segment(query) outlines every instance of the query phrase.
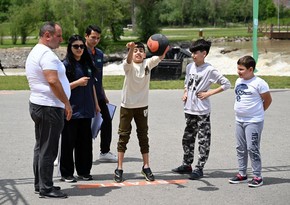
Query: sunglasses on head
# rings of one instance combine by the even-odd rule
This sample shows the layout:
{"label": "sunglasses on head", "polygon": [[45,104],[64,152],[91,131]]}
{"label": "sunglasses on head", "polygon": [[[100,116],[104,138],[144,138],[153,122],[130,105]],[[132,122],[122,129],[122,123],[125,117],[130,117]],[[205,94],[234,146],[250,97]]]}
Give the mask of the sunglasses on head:
{"label": "sunglasses on head", "polygon": [[77,44],[75,44],[71,46],[75,49],[80,49],[78,48],[83,49],[84,49],[85,46],[83,44],[79,45]]}

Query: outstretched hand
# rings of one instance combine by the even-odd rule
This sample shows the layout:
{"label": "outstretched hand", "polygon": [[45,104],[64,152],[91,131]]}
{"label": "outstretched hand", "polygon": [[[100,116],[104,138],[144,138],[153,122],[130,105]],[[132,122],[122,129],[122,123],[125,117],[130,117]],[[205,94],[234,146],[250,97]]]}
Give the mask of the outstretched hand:
{"label": "outstretched hand", "polygon": [[164,59],[166,54],[170,48],[170,46],[168,45],[165,50],[163,54],[160,56],[159,56],[161,60]]}
{"label": "outstretched hand", "polygon": [[135,48],[135,43],[133,42],[128,42],[126,45],[127,48]]}

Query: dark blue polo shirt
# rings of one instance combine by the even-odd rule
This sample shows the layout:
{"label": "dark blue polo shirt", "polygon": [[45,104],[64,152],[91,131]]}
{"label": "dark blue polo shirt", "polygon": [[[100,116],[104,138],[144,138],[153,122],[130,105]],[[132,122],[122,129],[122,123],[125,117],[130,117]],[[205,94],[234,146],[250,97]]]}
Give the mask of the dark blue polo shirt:
{"label": "dark blue polo shirt", "polygon": [[96,91],[98,100],[104,100],[105,98],[105,96],[103,92],[103,83],[102,85],[103,77],[103,59],[104,55],[102,51],[100,49],[96,48],[95,47],[95,52],[94,56],[89,48],[88,51],[92,58],[94,63],[98,70],[96,73]]}
{"label": "dark blue polo shirt", "polygon": [[[88,82],[87,86],[79,86],[71,90],[71,96],[69,100],[71,104],[72,110],[73,110],[72,119],[87,118],[93,118],[95,114],[95,105],[93,93],[94,79],[93,75],[91,77],[91,72],[87,72],[89,76],[86,76],[91,78]],[[82,66],[78,61],[75,66],[75,80],[72,81],[74,81],[81,78],[85,76],[84,73],[82,69]],[[66,68],[69,66],[67,61],[65,60],[64,59],[64,64]],[[83,69],[88,69],[87,67]]]}

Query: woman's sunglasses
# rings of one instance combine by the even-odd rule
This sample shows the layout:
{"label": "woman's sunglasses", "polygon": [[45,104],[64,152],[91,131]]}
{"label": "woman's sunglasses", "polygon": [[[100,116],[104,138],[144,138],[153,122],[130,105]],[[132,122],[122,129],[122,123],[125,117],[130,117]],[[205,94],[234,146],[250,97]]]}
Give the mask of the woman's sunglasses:
{"label": "woman's sunglasses", "polygon": [[71,46],[75,49],[80,49],[78,48],[83,49],[84,49],[85,46],[83,44],[79,45],[75,44]]}

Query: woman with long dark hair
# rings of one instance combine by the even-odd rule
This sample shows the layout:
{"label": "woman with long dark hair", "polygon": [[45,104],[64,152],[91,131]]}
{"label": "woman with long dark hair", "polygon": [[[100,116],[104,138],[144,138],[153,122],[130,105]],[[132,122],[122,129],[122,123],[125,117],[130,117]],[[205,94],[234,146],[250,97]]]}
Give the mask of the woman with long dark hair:
{"label": "woman with long dark hair", "polygon": [[62,133],[60,164],[61,180],[67,182],[75,182],[77,181],[74,175],[74,166],[75,168],[79,179],[84,180],[92,180],[92,176],[89,174],[92,166],[92,143],[91,120],[96,113],[100,111],[95,90],[95,75],[97,71],[87,50],[84,39],[79,35],[74,35],[69,38],[66,57],[63,62],[66,68],[66,74],[70,83],[71,93],[70,102],[73,110],[73,114],[70,121],[66,121]]}

